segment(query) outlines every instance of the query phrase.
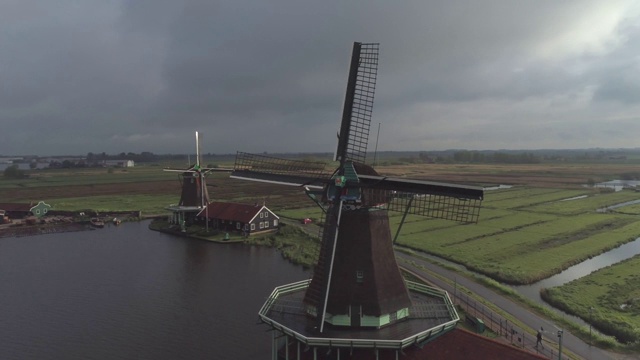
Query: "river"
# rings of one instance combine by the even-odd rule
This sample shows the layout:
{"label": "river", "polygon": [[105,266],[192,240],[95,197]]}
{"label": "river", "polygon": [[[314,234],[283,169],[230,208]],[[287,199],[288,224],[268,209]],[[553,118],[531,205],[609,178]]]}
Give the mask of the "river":
{"label": "river", "polygon": [[148,230],[146,221],[91,231],[0,239],[0,359],[252,359],[269,357],[271,338],[266,325],[258,325],[258,310],[275,286],[309,278],[308,273],[286,261],[274,249],[235,244],[218,244],[173,236]]}

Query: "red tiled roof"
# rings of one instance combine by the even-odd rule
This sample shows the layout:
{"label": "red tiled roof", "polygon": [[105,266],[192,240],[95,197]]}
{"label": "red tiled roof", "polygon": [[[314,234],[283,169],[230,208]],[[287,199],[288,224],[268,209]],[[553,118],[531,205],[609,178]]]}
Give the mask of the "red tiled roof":
{"label": "red tiled roof", "polygon": [[259,205],[251,205],[234,203],[216,202],[212,202],[206,207],[209,209],[204,209],[196,216],[203,217],[208,216],[208,218],[214,219],[238,221],[246,223],[250,222],[265,206]]}
{"label": "red tiled roof", "polygon": [[407,357],[404,359],[423,359],[425,354],[429,354],[429,358],[438,359],[458,360],[475,359],[497,359],[530,360],[547,359],[546,357],[526,351],[508,344],[476,334],[460,328],[457,328],[452,331],[426,344],[416,357]]}
{"label": "red tiled roof", "polygon": [[[476,334],[460,328],[456,328],[429,342],[422,347],[411,346],[404,349],[400,358],[404,360],[444,359],[449,360],[466,360],[470,359],[487,360],[536,360],[547,359],[546,357]],[[347,352],[345,358],[352,360],[368,360],[377,358],[371,349],[356,349]],[[395,350],[387,350],[381,349],[378,355],[378,360],[396,360]],[[313,351],[302,352],[301,360],[313,360]],[[294,341],[290,345],[290,353],[296,350]]]}
{"label": "red tiled roof", "polygon": [[7,211],[16,211],[29,212],[33,205],[26,203],[0,203],[0,209]]}

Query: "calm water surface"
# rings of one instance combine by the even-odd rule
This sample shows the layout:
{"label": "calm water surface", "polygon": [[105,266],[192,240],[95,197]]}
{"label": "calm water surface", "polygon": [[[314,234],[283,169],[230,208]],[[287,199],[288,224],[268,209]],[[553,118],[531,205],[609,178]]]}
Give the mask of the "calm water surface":
{"label": "calm water surface", "polygon": [[148,222],[126,224],[93,231],[0,239],[0,359],[260,359],[269,357],[271,336],[266,325],[258,325],[257,312],[275,286],[308,278],[308,272],[283,260],[275,250],[241,245],[223,245],[176,237],[147,230]]}

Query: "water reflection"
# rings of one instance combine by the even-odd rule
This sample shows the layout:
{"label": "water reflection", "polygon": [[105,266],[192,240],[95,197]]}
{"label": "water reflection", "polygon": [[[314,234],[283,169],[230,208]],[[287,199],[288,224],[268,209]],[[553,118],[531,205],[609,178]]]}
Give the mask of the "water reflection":
{"label": "water reflection", "polygon": [[607,211],[619,208],[626,206],[632,205],[640,203],[640,198],[639,200],[635,200],[622,203],[609,206],[604,208],[600,208],[596,210],[596,211],[600,213],[607,212]]}
{"label": "water reflection", "polygon": [[4,238],[0,240],[0,304],[2,323],[0,327],[0,359],[245,359],[262,358],[269,353],[271,346],[267,327],[257,326],[257,313],[265,299],[276,286],[308,278],[308,273],[284,260],[275,249],[251,247],[239,244],[218,244],[172,236],[147,230],[147,222],[126,224],[94,231],[43,235],[19,238]]}

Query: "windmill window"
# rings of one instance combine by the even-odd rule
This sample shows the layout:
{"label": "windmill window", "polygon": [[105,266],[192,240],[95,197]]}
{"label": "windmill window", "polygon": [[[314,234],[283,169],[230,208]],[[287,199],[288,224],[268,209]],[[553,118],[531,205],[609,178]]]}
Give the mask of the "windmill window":
{"label": "windmill window", "polygon": [[240,222],[237,222],[236,225],[236,229],[238,229],[238,231],[241,227],[241,226]]}
{"label": "windmill window", "polygon": [[260,213],[260,218],[263,218],[264,216],[264,214],[262,213]]}
{"label": "windmill window", "polygon": [[260,229],[263,229],[264,227],[264,226],[263,222],[260,222]]}
{"label": "windmill window", "polygon": [[250,230],[255,230],[255,224],[252,223],[250,228],[252,229]]}
{"label": "windmill window", "polygon": [[40,210],[38,209],[36,209],[36,214],[40,214]]}
{"label": "windmill window", "polygon": [[273,220],[273,226],[276,227],[278,226],[278,220],[276,219],[277,220]]}
{"label": "windmill window", "polygon": [[43,213],[47,213],[48,210],[45,208],[44,210],[43,208]]}
{"label": "windmill window", "polygon": [[269,215],[269,213],[267,212],[265,212],[265,217],[268,217]]}
{"label": "windmill window", "polygon": [[361,270],[357,270],[356,273],[356,282],[359,283],[363,283],[364,277],[364,272]]}
{"label": "windmill window", "polygon": [[265,228],[268,228],[269,226],[269,222],[267,221],[264,222]]}

